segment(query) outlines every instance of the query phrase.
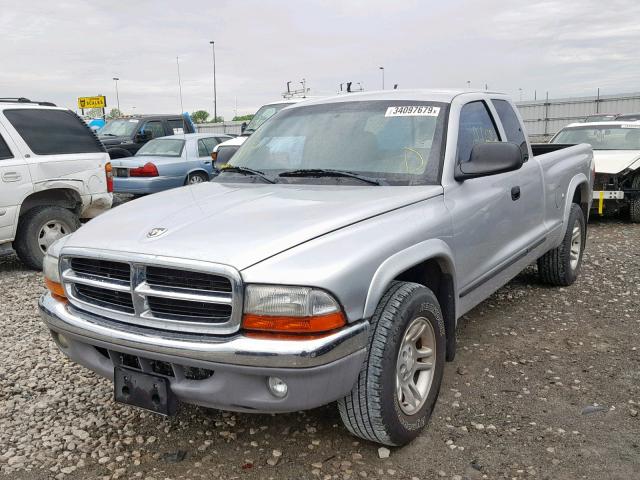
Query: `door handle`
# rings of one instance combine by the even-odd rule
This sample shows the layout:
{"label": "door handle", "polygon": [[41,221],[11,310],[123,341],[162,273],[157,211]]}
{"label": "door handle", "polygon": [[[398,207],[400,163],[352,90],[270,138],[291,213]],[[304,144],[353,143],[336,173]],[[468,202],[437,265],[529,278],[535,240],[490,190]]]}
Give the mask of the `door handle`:
{"label": "door handle", "polygon": [[520,188],[519,186],[515,186],[511,188],[511,197],[513,201],[515,201],[519,199],[521,194]]}
{"label": "door handle", "polygon": [[23,178],[22,177],[19,172],[4,172],[2,176],[3,181],[8,182],[14,182],[19,181]]}

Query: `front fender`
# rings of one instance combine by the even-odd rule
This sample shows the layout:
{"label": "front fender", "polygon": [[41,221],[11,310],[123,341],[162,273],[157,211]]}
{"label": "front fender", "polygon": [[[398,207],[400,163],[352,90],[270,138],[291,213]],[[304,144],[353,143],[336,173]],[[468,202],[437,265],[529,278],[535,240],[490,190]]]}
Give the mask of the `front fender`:
{"label": "front fender", "polygon": [[373,315],[378,304],[392,280],[400,274],[410,268],[425,261],[432,259],[437,259],[443,272],[451,275],[454,282],[454,292],[458,292],[455,283],[455,269],[453,259],[453,253],[448,245],[442,239],[431,239],[419,243],[400,251],[386,259],[377,269],[370,284],[366,299],[364,311],[364,318],[368,318]]}

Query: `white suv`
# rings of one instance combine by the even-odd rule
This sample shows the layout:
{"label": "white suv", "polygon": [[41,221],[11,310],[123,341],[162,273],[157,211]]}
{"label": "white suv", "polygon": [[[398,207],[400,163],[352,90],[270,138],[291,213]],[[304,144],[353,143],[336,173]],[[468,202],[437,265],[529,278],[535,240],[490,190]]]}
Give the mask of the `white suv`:
{"label": "white suv", "polygon": [[112,184],[109,157],[100,141],[84,122],[73,112],[45,102],[31,102],[25,98],[13,99],[0,99],[0,256],[11,252],[13,247],[21,260],[29,267],[39,269],[48,246],[60,237],[77,229],[81,219],[93,217],[110,208],[112,203]]}

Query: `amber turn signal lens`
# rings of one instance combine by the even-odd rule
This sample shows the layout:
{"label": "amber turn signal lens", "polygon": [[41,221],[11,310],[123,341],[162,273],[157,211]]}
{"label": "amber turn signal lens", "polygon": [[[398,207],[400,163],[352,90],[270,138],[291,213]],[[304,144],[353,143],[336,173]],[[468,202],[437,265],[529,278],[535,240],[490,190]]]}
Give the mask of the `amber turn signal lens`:
{"label": "amber turn signal lens", "polygon": [[53,281],[45,277],[45,285],[50,292],[51,292],[54,297],[60,300],[66,300],[66,295],[63,286],[59,283]]}
{"label": "amber turn signal lens", "polygon": [[269,332],[296,333],[319,333],[337,329],[343,327],[346,323],[344,315],[340,312],[336,312],[325,315],[319,316],[298,317],[286,316],[275,316],[248,314],[243,315],[242,327],[247,330]]}
{"label": "amber turn signal lens", "polygon": [[214,162],[217,160],[217,152],[211,152],[211,157]]}

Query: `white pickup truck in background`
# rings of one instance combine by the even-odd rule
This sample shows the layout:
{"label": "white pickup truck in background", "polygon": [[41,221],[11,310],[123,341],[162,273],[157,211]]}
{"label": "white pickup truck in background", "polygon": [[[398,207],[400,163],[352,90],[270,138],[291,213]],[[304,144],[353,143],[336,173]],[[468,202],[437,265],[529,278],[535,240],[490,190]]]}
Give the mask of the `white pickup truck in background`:
{"label": "white pickup truck in background", "polygon": [[90,129],[75,113],[46,102],[32,102],[24,98],[11,99],[0,99],[0,255],[11,253],[14,249],[23,263],[32,268],[39,269],[48,246],[62,236],[76,230],[80,224],[80,219],[91,218],[109,209],[112,203],[112,186],[109,157],[100,141]]}

